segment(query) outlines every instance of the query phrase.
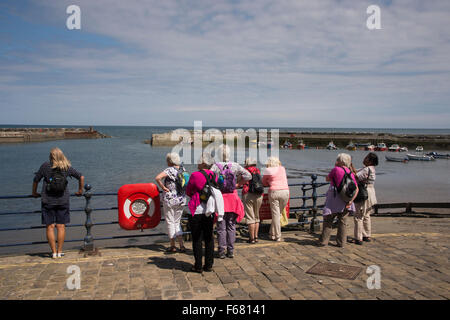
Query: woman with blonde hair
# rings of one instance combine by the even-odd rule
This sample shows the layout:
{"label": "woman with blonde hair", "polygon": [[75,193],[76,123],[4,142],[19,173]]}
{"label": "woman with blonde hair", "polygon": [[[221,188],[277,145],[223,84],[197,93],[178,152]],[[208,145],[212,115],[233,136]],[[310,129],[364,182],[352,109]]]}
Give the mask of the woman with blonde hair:
{"label": "woman with blonde hair", "polygon": [[289,188],[287,178],[286,171],[278,157],[269,157],[267,161],[266,168],[264,170],[264,175],[262,181],[264,186],[269,186],[269,191],[268,196],[272,217],[272,221],[269,233],[272,240],[277,241],[282,241],[281,236],[281,212],[286,206],[289,200]]}
{"label": "woman with blonde hair", "polygon": [[186,201],[185,190],[178,190],[176,183],[178,173],[179,173],[181,162],[179,154],[175,153],[168,153],[166,156],[166,160],[168,167],[163,171],[157,175],[155,179],[160,188],[163,190],[163,194],[162,198],[163,202],[163,209],[170,241],[170,246],[166,251],[170,253],[176,252],[175,239],[179,240],[180,252],[185,252],[186,250],[183,243],[181,224],[181,219]]}
{"label": "woman with blonde hair", "polygon": [[[81,196],[83,192],[84,176],[72,167],[70,162],[59,148],[53,148],[50,152],[49,161],[42,164],[40,168],[36,173],[33,181],[32,194],[35,197],[42,197],[41,205],[42,209],[42,224],[46,224],[46,233],[48,242],[52,251],[52,258],[60,258],[64,255],[62,251],[65,237],[65,225],[70,222],[70,198],[67,177],[73,177],[79,180],[79,185],[78,192],[74,193],[78,196]],[[43,178],[42,194],[37,193],[37,189],[39,182]],[[58,245],[56,249],[55,234],[55,224],[57,231],[57,239]]]}

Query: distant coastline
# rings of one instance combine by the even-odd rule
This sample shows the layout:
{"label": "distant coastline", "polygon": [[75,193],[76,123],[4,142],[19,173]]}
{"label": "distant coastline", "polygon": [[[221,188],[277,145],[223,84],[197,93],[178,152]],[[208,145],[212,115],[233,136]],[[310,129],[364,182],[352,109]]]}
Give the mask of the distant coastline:
{"label": "distant coastline", "polygon": [[97,131],[91,127],[89,128],[0,128],[0,143],[26,143],[47,141],[71,139],[90,139],[109,138],[109,136]]}

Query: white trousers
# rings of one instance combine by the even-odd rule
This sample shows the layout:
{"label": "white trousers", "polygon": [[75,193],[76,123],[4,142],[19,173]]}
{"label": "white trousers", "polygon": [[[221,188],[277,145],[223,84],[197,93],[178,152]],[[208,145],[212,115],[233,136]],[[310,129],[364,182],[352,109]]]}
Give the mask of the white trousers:
{"label": "white trousers", "polygon": [[163,208],[166,222],[168,235],[170,239],[173,239],[177,237],[182,235],[182,231],[180,221],[181,223],[181,218],[183,213],[184,205],[172,206],[170,206],[165,203],[163,203]]}

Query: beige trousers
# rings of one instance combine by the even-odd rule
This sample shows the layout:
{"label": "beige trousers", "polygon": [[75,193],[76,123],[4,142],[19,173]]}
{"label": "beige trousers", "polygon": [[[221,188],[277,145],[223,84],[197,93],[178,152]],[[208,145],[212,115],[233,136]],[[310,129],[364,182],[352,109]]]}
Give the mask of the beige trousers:
{"label": "beige trousers", "polygon": [[262,194],[260,195],[252,193],[248,193],[243,195],[243,203],[245,211],[246,224],[250,224],[259,223],[260,221],[259,213],[262,203],[263,199],[263,195]]}
{"label": "beige trousers", "polygon": [[281,238],[281,226],[280,222],[281,214],[281,210],[286,207],[289,199],[289,190],[273,190],[269,191],[268,198],[270,205],[271,212],[272,216],[272,222],[270,228],[269,234],[272,239],[277,239]]}
{"label": "beige trousers", "polygon": [[322,233],[319,240],[323,245],[327,245],[329,241],[331,235],[333,222],[334,219],[337,215],[338,221],[338,227],[336,239],[337,245],[341,247],[345,246],[347,238],[346,232],[348,212],[346,209],[340,213],[334,213],[327,215],[323,216],[323,228]]}
{"label": "beige trousers", "polygon": [[375,191],[373,185],[367,185],[368,196],[369,196],[367,200],[360,203],[355,203],[355,207],[356,211],[354,215],[354,238],[357,240],[362,241],[364,237],[371,237],[371,220],[370,216],[373,210],[373,206],[376,204],[376,200]]}

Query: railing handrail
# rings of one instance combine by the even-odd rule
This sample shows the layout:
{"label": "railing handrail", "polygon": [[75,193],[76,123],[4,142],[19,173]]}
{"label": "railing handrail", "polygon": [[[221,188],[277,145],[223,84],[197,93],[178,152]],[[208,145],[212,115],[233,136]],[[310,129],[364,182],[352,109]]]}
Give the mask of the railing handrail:
{"label": "railing handrail", "polygon": [[[22,199],[31,198],[40,199],[40,197],[35,197],[32,195],[16,195],[12,196],[0,196],[0,200],[17,199]],[[91,193],[91,196],[116,196],[118,192],[107,192],[105,193]],[[289,187],[312,185],[312,182],[308,183],[304,182],[306,183],[298,183],[288,184]],[[316,187],[320,187],[329,184],[329,182],[315,182]],[[77,194],[73,193],[69,195],[72,197],[80,198],[85,194],[79,195],[75,195]],[[162,191],[158,188],[159,194]],[[269,187],[264,187],[267,188]]]}
{"label": "railing handrail", "polygon": [[[292,213],[297,214],[300,210],[302,218],[296,224],[302,225],[310,223],[310,227],[311,231],[315,231],[320,221],[316,218],[317,209],[321,207],[316,205],[318,197],[325,197],[325,194],[317,195],[317,188],[330,184],[327,182],[316,182],[317,176],[312,174],[310,182],[296,183],[288,184],[289,187],[301,187],[302,196],[291,197],[290,200],[302,200],[303,204],[299,207],[291,207]],[[118,224],[118,221],[111,221],[107,222],[93,223],[90,216],[93,211],[117,210],[117,206],[104,208],[90,208],[90,201],[92,197],[105,196],[117,196],[117,192],[90,193],[91,186],[86,184],[84,193],[80,195],[70,193],[70,197],[84,197],[86,204],[84,209],[71,209],[71,212],[85,211],[86,215],[86,222],[82,224],[67,225],[67,227],[80,227],[84,226],[86,229],[86,235],[84,239],[66,240],[64,241],[69,242],[84,241],[82,249],[87,252],[94,252],[93,238],[91,234],[91,227],[97,225],[105,225]],[[95,239],[100,240],[130,238],[149,236],[157,236],[166,234],[152,234],[138,235],[134,235],[102,237]],[[18,227],[0,228],[0,232],[7,231],[13,231],[33,229],[42,229],[46,226],[40,226],[22,227]],[[0,244],[0,247],[5,247],[25,245],[45,244],[47,241],[36,241],[30,242],[4,244]],[[32,195],[16,195],[12,196],[0,196],[0,200],[17,199],[40,198]],[[16,214],[31,214],[40,213],[42,210],[32,210],[34,211],[14,212],[0,212],[0,216]],[[308,211],[312,214],[312,220],[309,222],[305,216]],[[313,200],[312,206],[306,206],[306,200]],[[306,196],[306,192],[312,190],[311,196]],[[188,230],[182,234],[191,234]],[[161,219],[163,222],[165,219]],[[186,218],[181,219],[186,220]]]}

